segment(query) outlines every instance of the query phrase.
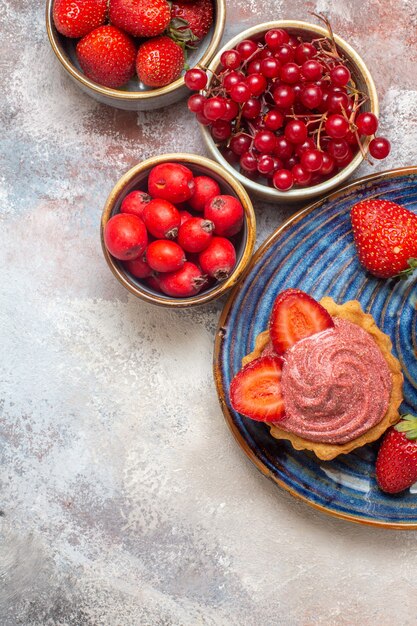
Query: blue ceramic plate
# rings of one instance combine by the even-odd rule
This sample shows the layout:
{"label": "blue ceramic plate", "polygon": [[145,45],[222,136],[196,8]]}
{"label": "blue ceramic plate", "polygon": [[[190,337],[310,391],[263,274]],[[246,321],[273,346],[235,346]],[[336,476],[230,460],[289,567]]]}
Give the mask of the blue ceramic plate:
{"label": "blue ceramic plate", "polygon": [[405,281],[376,279],[364,271],[357,259],[350,224],[350,207],[361,199],[379,197],[398,202],[417,213],[417,167],[387,172],[361,179],[296,214],[275,232],[256,253],[244,279],[232,293],[222,313],[216,338],[214,372],[219,396],[226,420],[240,446],[260,470],[279,485],[316,508],[354,522],[394,528],[417,529],[417,486],[398,496],[388,496],[378,489],[375,482],[374,465],[378,443],[366,446],[329,462],[320,461],[311,453],[294,450],[289,442],[275,440],[271,437],[267,426],[243,417],[231,409],[228,392],[232,378],[240,368],[242,357],[253,350],[255,337],[266,329],[273,301],[279,292],[290,287],[300,288],[318,299],[327,294],[339,303],[358,298],[365,311],[372,314],[380,328],[392,338],[394,354],[401,360],[404,376],[404,402],[401,408],[403,412],[417,412],[417,277]]}

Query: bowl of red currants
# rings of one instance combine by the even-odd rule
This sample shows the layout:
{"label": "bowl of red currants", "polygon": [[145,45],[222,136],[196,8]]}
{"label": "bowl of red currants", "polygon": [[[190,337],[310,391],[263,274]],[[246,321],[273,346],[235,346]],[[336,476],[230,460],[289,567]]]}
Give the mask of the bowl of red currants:
{"label": "bowl of red currants", "polygon": [[211,61],[219,45],[225,25],[225,0],[110,0],[46,0],[46,28],[53,51],[67,73],[83,91],[102,103],[126,110],[153,110],[173,103],[186,96],[187,90],[184,85],[185,67],[199,63],[206,65]]}
{"label": "bowl of red currants", "polygon": [[252,256],[256,235],[256,225],[253,207],[249,197],[242,185],[219,165],[212,160],[195,155],[182,153],[162,155],[145,160],[128,171],[117,183],[110,194],[103,211],[101,223],[101,239],[104,256],[115,277],[134,295],[150,303],[175,308],[187,307],[208,302],[224,294],[240,280]]}
{"label": "bowl of red currants", "polygon": [[188,107],[196,116],[211,155],[253,193],[266,201],[283,202],[306,200],[326,193],[346,180],[364,159],[384,159],[390,151],[389,140],[376,135],[379,123],[378,97],[372,77],[360,56],[351,46],[333,32],[328,21],[322,18],[323,26],[295,21],[280,21],[261,24],[245,31],[227,43],[207,68],[197,67],[186,71],[185,82],[188,88],[197,92],[188,98]]}

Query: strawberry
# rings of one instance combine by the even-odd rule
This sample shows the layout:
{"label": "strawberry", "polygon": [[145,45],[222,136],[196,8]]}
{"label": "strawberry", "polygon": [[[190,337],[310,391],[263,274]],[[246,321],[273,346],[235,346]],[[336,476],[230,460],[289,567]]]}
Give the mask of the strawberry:
{"label": "strawberry", "polygon": [[388,430],[383,440],[379,450],[376,462],[376,476],[379,487],[384,491],[391,494],[398,493],[410,487],[413,483],[417,481],[417,417],[410,415],[405,415],[400,422]]}
{"label": "strawberry", "polygon": [[139,48],[136,63],[136,68],[139,79],[146,85],[152,87],[161,87],[169,84],[179,77],[184,66],[185,60],[184,52],[181,46],[175,42],[168,36],[164,36],[151,39],[142,44]]}
{"label": "strawberry", "polygon": [[136,47],[130,37],[112,25],[104,25],[94,30],[82,38],[77,44],[76,53],[79,63],[86,76],[99,84],[107,87],[116,88],[121,86],[134,76],[135,70]]}
{"label": "strawberry", "polygon": [[417,215],[392,201],[379,199],[363,200],[352,207],[351,212],[351,219],[354,238],[360,262],[368,271],[378,277],[387,278],[399,275],[406,278],[417,266]]}
{"label": "strawberry", "polygon": [[167,0],[110,0],[109,13],[110,21],[116,26],[136,37],[151,37],[159,35],[167,28],[171,18],[171,11]]}
{"label": "strawberry", "polygon": [[277,421],[284,416],[284,406],[281,388],[282,362],[281,357],[263,356],[250,362],[233,378],[230,389],[230,397],[233,408],[240,413],[254,420],[261,421]]}
{"label": "strawberry", "polygon": [[62,34],[67,37],[74,38],[82,37],[101,25],[105,23],[107,15],[107,0],[55,0],[53,7],[53,19],[56,29]]}
{"label": "strawberry", "polygon": [[296,289],[287,289],[280,294],[276,299],[273,307],[269,325],[270,335],[274,350],[278,354],[282,354],[289,348],[298,341],[302,339],[335,326],[330,315],[323,306],[303,291]]}
{"label": "strawberry", "polygon": [[171,11],[172,19],[170,26],[170,32],[174,38],[184,42],[189,46],[192,47],[208,33],[213,22],[213,5],[212,0],[197,0],[191,4],[182,0],[178,0],[173,2]]}

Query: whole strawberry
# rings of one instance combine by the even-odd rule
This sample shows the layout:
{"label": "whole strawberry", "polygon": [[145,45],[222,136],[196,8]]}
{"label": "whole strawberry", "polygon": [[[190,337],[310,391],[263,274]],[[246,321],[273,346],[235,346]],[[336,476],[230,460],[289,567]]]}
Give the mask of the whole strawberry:
{"label": "whole strawberry", "polygon": [[136,63],[136,69],[139,79],[146,85],[152,87],[161,87],[169,84],[175,80],[180,76],[184,66],[185,60],[184,52],[180,45],[174,42],[168,35],[148,40],[139,47]]}
{"label": "whole strawberry", "polygon": [[359,202],[351,209],[351,219],[354,238],[360,262],[369,271],[377,277],[387,278],[399,275],[405,276],[417,267],[417,215],[401,206],[389,200],[372,199]]}
{"label": "whole strawberry", "polygon": [[379,487],[385,492],[392,494],[401,492],[411,486],[417,479],[417,417],[410,415],[405,415],[400,422],[393,427],[389,429],[383,440],[378,453],[376,464],[376,476]]}
{"label": "whole strawberry", "polygon": [[109,15],[111,23],[132,35],[138,37],[153,37],[162,33],[167,27],[171,18],[171,11],[167,0],[110,0]]}
{"label": "whole strawberry", "polygon": [[55,26],[60,33],[67,37],[74,38],[82,37],[101,25],[105,23],[107,15],[107,0],[55,0],[53,7],[53,19]]}
{"label": "whole strawberry", "polygon": [[136,48],[131,38],[113,25],[104,25],[92,31],[79,41],[76,48],[76,53],[80,66],[87,77],[99,84],[108,87],[117,88],[123,85],[134,76],[135,70]]}
{"label": "whole strawberry", "polygon": [[213,5],[212,0],[198,0],[190,4],[182,0],[178,0],[172,3],[171,13],[173,18],[170,28],[174,37],[190,45],[196,44],[199,41],[208,33],[213,22]]}

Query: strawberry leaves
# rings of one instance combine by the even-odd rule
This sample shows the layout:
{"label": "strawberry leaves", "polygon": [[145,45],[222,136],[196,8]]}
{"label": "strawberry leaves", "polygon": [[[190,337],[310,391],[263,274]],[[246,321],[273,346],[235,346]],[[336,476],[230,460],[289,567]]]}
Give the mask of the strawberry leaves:
{"label": "strawberry leaves", "polygon": [[410,414],[402,415],[401,421],[397,423],[394,427],[398,432],[404,433],[407,439],[412,440],[417,439],[417,417]]}

